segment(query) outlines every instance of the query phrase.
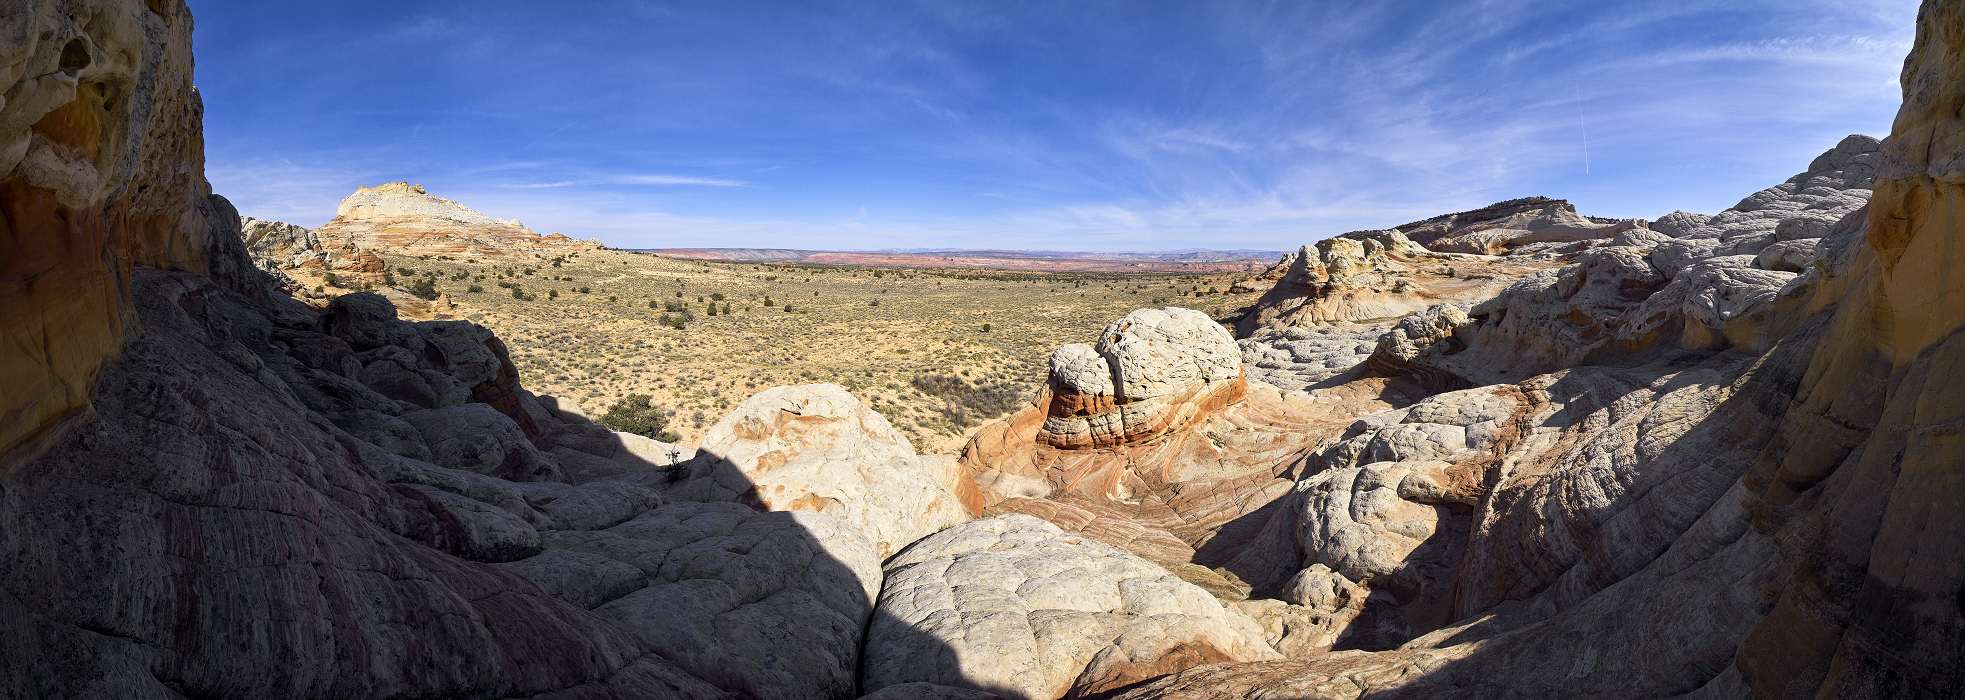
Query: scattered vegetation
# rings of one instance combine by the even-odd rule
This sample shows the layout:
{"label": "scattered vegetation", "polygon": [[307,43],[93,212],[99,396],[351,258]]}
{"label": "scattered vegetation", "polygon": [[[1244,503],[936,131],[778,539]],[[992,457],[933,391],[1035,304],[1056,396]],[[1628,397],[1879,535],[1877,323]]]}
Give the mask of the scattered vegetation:
{"label": "scattered vegetation", "polygon": [[[663,409],[667,430],[687,442],[745,398],[770,386],[816,382],[838,382],[877,410],[926,452],[955,452],[974,429],[1019,407],[1044,379],[1048,355],[1059,344],[1090,341],[1107,322],[1135,308],[1166,305],[1163,297],[1226,318],[1260,294],[1189,295],[1232,285],[1235,275],[1198,275],[1004,272],[975,270],[879,270],[786,264],[683,261],[617,251],[598,251],[560,259],[463,258],[455,260],[384,256],[404,285],[441,287],[458,305],[444,314],[486,325],[504,340],[527,388],[599,416],[637,393]],[[381,275],[360,277],[343,272],[338,287],[349,290]],[[549,307],[537,297],[561,291]],[[501,293],[483,294],[495,284]]]}
{"label": "scattered vegetation", "polygon": [[418,277],[408,285],[407,291],[412,295],[425,300],[435,300],[439,295],[433,278],[425,277]]}
{"label": "scattered vegetation", "polygon": [[637,393],[628,395],[611,407],[598,419],[599,423],[615,431],[630,433],[666,442],[677,442],[681,438],[668,430],[669,414],[655,406],[650,395]]}
{"label": "scattered vegetation", "polygon": [[951,424],[959,428],[967,428],[1014,411],[1025,399],[1025,393],[1014,385],[1006,383],[976,384],[958,376],[943,374],[920,374],[911,381],[912,387],[923,393],[943,400],[942,415]]}

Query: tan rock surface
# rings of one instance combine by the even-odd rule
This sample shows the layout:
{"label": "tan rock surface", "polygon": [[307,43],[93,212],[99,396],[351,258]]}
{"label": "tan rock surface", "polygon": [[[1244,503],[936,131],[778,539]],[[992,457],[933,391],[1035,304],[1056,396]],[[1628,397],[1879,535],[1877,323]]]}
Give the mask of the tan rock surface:
{"label": "tan rock surface", "polygon": [[0,16],[0,294],[7,302],[0,305],[0,453],[43,437],[65,421],[87,412],[87,394],[102,364],[116,356],[127,338],[129,269],[136,265],[192,270],[229,278],[238,275],[240,260],[212,260],[213,231],[229,231],[230,205],[210,197],[202,175],[201,103],[191,88],[190,17],[182,2],[162,1],[149,3],[61,1],[10,4]]}
{"label": "tan rock surface", "polygon": [[837,516],[871,541],[877,554],[883,559],[919,538],[969,519],[972,515],[961,496],[949,487],[956,477],[950,464],[918,455],[909,441],[884,419],[839,385],[822,384],[768,389],[750,398],[713,426],[700,443],[696,458],[681,468],[689,475],[669,489],[676,497],[697,500],[736,500],[772,510],[823,512]]}

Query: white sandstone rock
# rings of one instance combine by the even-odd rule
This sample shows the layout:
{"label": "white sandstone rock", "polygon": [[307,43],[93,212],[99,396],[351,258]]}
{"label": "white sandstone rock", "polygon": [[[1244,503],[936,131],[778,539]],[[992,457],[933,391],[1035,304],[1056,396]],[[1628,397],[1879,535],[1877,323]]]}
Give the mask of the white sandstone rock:
{"label": "white sandstone rock", "polygon": [[882,417],[837,384],[774,387],[752,396],[713,426],[700,441],[698,456],[688,464],[689,480],[671,490],[677,498],[704,500],[742,499],[772,510],[814,511],[832,514],[859,530],[884,558],[923,536],[969,519],[969,511],[947,485],[946,465],[918,455],[908,439]]}
{"label": "white sandstone rock", "polygon": [[1276,658],[1258,624],[1157,565],[1106,544],[1067,533],[1052,524],[1026,515],[1008,515],[970,522],[924,539],[887,562],[886,578],[866,647],[862,689],[870,691],[904,683],[925,682],[978,687],[1009,696],[1045,699],[1104,691],[1201,663]]}

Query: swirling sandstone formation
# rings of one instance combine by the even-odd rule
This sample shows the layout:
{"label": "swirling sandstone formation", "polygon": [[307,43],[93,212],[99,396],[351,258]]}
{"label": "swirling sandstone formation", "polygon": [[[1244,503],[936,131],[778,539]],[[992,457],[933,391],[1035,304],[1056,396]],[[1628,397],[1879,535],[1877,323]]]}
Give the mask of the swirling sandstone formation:
{"label": "swirling sandstone formation", "polygon": [[[1432,697],[1443,694],[1758,697],[1943,697],[1965,681],[1958,659],[1965,639],[1964,517],[1947,504],[1958,483],[1960,403],[1946,373],[1961,360],[1955,267],[1965,227],[1952,209],[1965,182],[1965,3],[1933,1],[1919,13],[1919,39],[1904,69],[1905,103],[1889,140],[1847,139],[1796,178],[1714,218],[1672,217],[1672,240],[1653,247],[1648,271],[1620,252],[1617,261],[1583,260],[1521,292],[1586,288],[1608,270],[1604,291],[1516,299],[1505,315],[1555,306],[1530,318],[1589,317],[1657,322],[1645,307],[1674,315],[1628,354],[1536,355],[1513,373],[1540,373],[1481,389],[1515,406],[1475,447],[1493,455],[1473,462],[1446,455],[1450,468],[1479,470],[1480,495],[1444,555],[1347,546],[1346,541],[1397,544],[1401,539],[1335,537],[1328,488],[1307,486],[1300,553],[1374,581],[1414,567],[1421,576],[1382,598],[1393,606],[1359,619],[1413,625],[1449,585],[1447,624],[1391,650],[1195,669],[1132,690],[1122,698]],[[1389,417],[1369,419],[1320,458],[1397,460],[1361,467],[1387,476],[1406,470],[1396,489],[1349,490],[1378,504],[1360,525],[1422,534],[1452,513],[1431,484],[1404,485],[1439,457],[1438,448],[1401,450]],[[1453,357],[1485,351],[1506,355],[1570,330],[1554,323],[1524,322],[1509,333],[1482,332],[1498,313],[1407,336],[1458,339]],[[1818,239],[1818,250],[1798,275],[1751,247]],[[1455,371],[1476,383],[1495,375]],[[1875,194],[1861,205],[1873,170]]]}
{"label": "swirling sandstone formation", "polygon": [[[1965,251],[1965,1],[1927,0],[1902,80],[1905,102],[1889,139],[1847,138],[1792,179],[1712,216],[1673,212],[1649,224],[1585,219],[1555,200],[1516,200],[1300,252],[1240,343],[1197,312],[1144,309],[1114,323],[1096,344],[1061,348],[1034,405],[979,432],[958,463],[918,454],[877,415],[835,385],[767,389],[721,421],[699,453],[598,427],[525,390],[499,339],[469,322],[403,322],[387,297],[352,293],[316,309],[285,296],[248,260],[248,247],[311,252],[304,232],[241,221],[203,182],[187,10],[176,0],[39,0],[0,12],[0,19],[0,624],[0,697],[1056,698],[1559,697],[1947,697],[1965,685],[1965,512],[1956,507],[1965,455],[1965,307]],[[466,255],[494,243],[476,233],[387,230],[391,210],[491,227],[406,189],[351,208],[373,235]]]}

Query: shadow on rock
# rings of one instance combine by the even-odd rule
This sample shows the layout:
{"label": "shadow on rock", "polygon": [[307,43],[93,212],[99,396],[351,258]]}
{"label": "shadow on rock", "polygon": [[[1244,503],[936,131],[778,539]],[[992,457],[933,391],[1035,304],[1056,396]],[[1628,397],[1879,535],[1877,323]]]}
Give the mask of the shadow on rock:
{"label": "shadow on rock", "polygon": [[105,366],[91,393],[93,416],[0,476],[0,617],[14,633],[0,645],[0,697],[234,697],[849,698],[858,696],[860,653],[881,581],[880,559],[869,537],[828,512],[761,512],[753,502],[677,502],[663,494],[681,463],[728,481],[719,458],[608,431],[524,391],[502,345],[486,330],[464,322],[405,323],[380,296],[350,294],[322,313],[283,297],[247,299],[198,274],[138,269],[132,276],[136,334],[120,358]]}

